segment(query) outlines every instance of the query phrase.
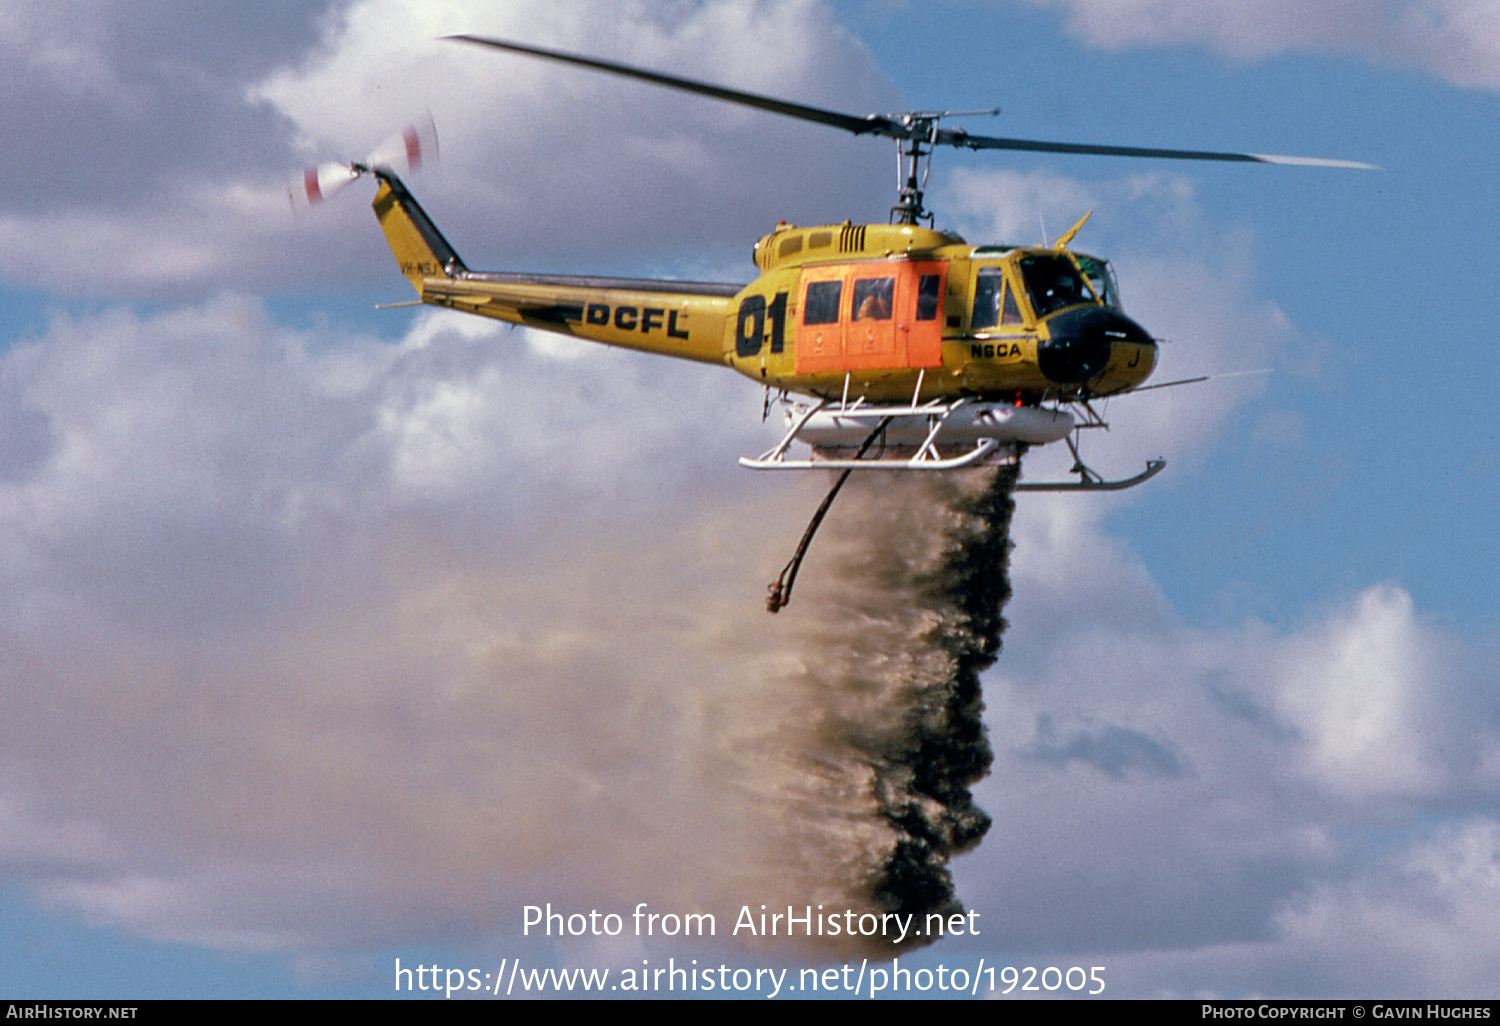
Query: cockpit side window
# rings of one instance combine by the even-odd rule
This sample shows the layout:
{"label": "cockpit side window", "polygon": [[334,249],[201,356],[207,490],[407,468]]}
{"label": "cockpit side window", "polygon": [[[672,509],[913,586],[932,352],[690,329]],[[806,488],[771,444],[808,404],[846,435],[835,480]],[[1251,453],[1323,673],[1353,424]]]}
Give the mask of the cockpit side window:
{"label": "cockpit side window", "polygon": [[1018,261],[1023,279],[1036,316],[1040,318],[1064,307],[1098,302],[1072,262],[1066,256],[1047,254],[1028,254]]}
{"label": "cockpit side window", "polygon": [[972,329],[977,330],[993,327],[999,323],[1002,298],[1004,291],[1004,280],[1002,268],[997,266],[985,266],[977,268],[975,277],[974,302],[971,323]]}
{"label": "cockpit side window", "polygon": [[974,303],[971,321],[972,330],[980,330],[1001,325],[1021,325],[1023,321],[1014,292],[1006,286],[1002,266],[986,266],[977,268],[975,279]]}
{"label": "cockpit side window", "polygon": [[1007,288],[1005,292],[1001,318],[1001,324],[1006,326],[1023,324],[1023,319],[1016,300],[1014,290]]}

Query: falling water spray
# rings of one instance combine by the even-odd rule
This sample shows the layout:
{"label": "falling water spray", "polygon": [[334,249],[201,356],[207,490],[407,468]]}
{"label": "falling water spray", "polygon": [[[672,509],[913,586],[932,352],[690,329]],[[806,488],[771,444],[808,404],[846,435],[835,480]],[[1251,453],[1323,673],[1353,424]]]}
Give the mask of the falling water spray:
{"label": "falling water spray", "polygon": [[1014,468],[961,474],[892,478],[877,474],[856,475],[823,541],[827,554],[803,600],[808,630],[799,685],[822,697],[815,745],[802,757],[809,791],[822,793],[799,830],[808,851],[846,867],[844,900],[876,912],[949,914],[961,909],[947,862],[980,843],[991,821],[974,803],[969,787],[985,775],[993,758],[982,720],[981,673],[997,659],[1005,626],[1002,611],[1010,593],[1007,571]]}

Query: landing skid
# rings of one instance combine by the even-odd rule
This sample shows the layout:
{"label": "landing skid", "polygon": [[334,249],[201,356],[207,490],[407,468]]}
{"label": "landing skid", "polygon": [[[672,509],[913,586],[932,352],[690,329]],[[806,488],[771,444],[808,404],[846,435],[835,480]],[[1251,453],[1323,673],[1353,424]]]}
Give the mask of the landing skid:
{"label": "landing skid", "polygon": [[[788,430],[774,447],[757,457],[739,459],[741,466],[761,471],[826,470],[843,472],[872,470],[906,472],[940,471],[1017,464],[1027,447],[1063,440],[1073,455],[1076,480],[1016,483],[1015,491],[1113,491],[1133,487],[1153,477],[1165,468],[1165,459],[1149,460],[1143,473],[1122,480],[1106,480],[1082,462],[1075,439],[1066,432],[1106,425],[1085,402],[1083,422],[1076,422],[1064,411],[999,407],[991,403],[969,404],[969,400],[915,402],[902,406],[868,406],[862,398],[848,403],[847,390],[843,401],[822,400],[790,417]],[[797,440],[813,446],[813,459],[787,459],[788,451]],[[865,456],[877,439],[881,443],[875,457]],[[937,446],[941,439],[947,453],[961,448],[959,455],[944,455]],[[848,458],[857,443],[859,447],[853,458]]]}
{"label": "landing skid", "polygon": [[1107,481],[1082,462],[1074,439],[1070,437],[1065,440],[1075,462],[1070,472],[1078,475],[1078,481],[1020,483],[1014,484],[1014,491],[1053,492],[1080,491],[1117,491],[1136,486],[1153,477],[1165,468],[1167,462],[1160,458],[1147,461],[1146,468],[1142,473],[1126,479]]}
{"label": "landing skid", "polygon": [[1089,468],[1078,462],[1072,472],[1081,475],[1078,481],[1043,482],[1019,482],[1014,485],[1014,491],[1054,492],[1075,491],[1117,491],[1136,486],[1153,477],[1165,468],[1167,462],[1163,459],[1147,460],[1146,468],[1142,473],[1126,479],[1107,481]]}
{"label": "landing skid", "polygon": [[908,460],[890,459],[854,459],[786,460],[765,456],[755,459],[741,457],[738,463],[745,467],[758,470],[857,470],[918,471],[939,471],[959,469],[980,464],[1000,448],[1000,444],[992,439],[981,439],[972,451],[960,456],[940,459],[930,447]]}

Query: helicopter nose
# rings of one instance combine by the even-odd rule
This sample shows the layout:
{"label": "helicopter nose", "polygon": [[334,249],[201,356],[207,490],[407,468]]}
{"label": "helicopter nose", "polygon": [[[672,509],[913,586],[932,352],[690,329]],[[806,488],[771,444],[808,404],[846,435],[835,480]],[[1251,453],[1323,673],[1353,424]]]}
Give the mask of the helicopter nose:
{"label": "helicopter nose", "polygon": [[1071,385],[1081,384],[1099,375],[1108,366],[1115,341],[1152,342],[1151,337],[1134,321],[1115,310],[1100,306],[1085,306],[1063,311],[1048,318],[1049,338],[1038,342],[1038,365],[1043,375],[1054,383]]}

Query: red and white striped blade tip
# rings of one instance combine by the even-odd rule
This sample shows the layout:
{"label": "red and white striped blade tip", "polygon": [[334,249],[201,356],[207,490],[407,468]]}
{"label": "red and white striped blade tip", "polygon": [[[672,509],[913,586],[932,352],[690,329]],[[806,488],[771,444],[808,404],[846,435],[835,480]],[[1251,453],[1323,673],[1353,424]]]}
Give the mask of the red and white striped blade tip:
{"label": "red and white striped blade tip", "polygon": [[370,156],[367,161],[368,166],[388,169],[398,174],[403,174],[419,170],[423,165],[435,163],[438,151],[435,127],[430,118],[408,124],[400,132],[383,142]]}
{"label": "red and white striped blade tip", "polygon": [[331,162],[316,166],[309,166],[298,181],[291,185],[290,194],[294,206],[314,206],[329,198],[360,176],[350,164]]}

